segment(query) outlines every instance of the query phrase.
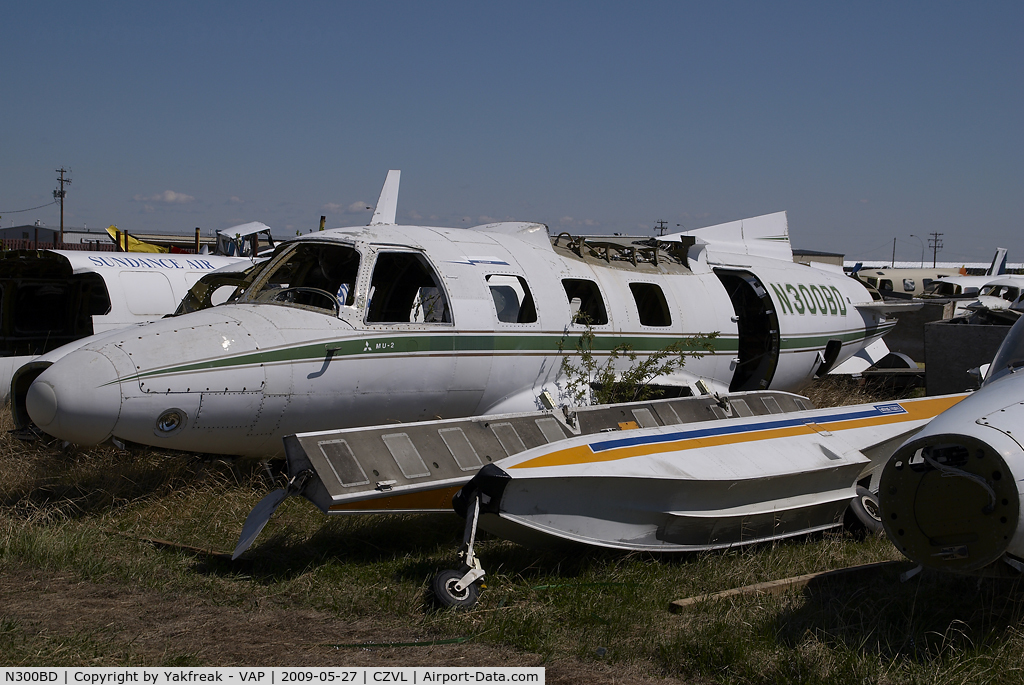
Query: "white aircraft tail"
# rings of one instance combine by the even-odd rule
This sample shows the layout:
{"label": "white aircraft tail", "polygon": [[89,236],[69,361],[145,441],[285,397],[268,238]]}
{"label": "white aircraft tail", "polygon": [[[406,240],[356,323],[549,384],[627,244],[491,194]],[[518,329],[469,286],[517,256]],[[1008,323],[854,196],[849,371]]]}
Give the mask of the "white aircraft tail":
{"label": "white aircraft tail", "polygon": [[990,276],[1003,275],[1006,273],[1007,253],[1007,248],[997,248],[991,265],[985,275]]}
{"label": "white aircraft tail", "polygon": [[788,232],[788,221],[786,211],[774,213],[664,236],[661,240],[672,240],[684,235],[697,237],[707,243],[714,251],[734,254],[751,255],[787,261],[792,261],[793,257]]}
{"label": "white aircraft tail", "polygon": [[377,203],[374,214],[369,225],[395,224],[401,170],[389,170]]}

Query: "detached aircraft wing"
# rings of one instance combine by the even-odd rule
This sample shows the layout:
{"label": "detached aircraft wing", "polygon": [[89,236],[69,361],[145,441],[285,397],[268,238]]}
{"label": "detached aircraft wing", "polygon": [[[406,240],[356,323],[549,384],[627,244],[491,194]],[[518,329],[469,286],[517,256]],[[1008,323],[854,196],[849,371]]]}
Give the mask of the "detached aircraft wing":
{"label": "detached aircraft wing", "polygon": [[[291,481],[287,490],[276,490],[259,503],[247,519],[234,554],[236,558],[250,545],[284,497],[299,493],[328,515],[450,511],[453,495],[477,473],[497,467],[544,480],[545,507],[581,506],[577,514],[597,520],[627,511],[626,519],[646,522],[632,531],[621,540],[615,536],[591,539],[590,544],[628,549],[658,549],[662,551],[730,546],[749,539],[702,544],[655,539],[673,511],[678,514],[680,485],[693,488],[695,517],[712,527],[717,518],[742,518],[741,504],[769,512],[778,498],[786,499],[786,509],[815,508],[815,525],[806,525],[806,512],[795,515],[791,532],[834,527],[861,482],[870,482],[875,469],[904,438],[963,396],[951,396],[815,410],[806,398],[778,391],[758,391],[574,408],[565,419],[560,409],[304,433],[284,438]],[[769,493],[764,484],[790,480],[802,481],[803,500],[793,488],[781,485]],[[630,484],[633,501],[616,485],[602,494],[588,488],[611,484]],[[770,513],[768,538],[777,534],[781,519]],[[712,476],[708,464],[719,454],[722,470]],[[793,453],[802,449],[810,460],[798,467]],[[655,490],[667,498],[659,508],[651,506]],[[740,485],[737,473],[749,469],[747,485]],[[725,490],[713,496],[706,495],[715,486]],[[558,538],[551,526],[540,525]],[[698,535],[711,531],[699,526]]]}

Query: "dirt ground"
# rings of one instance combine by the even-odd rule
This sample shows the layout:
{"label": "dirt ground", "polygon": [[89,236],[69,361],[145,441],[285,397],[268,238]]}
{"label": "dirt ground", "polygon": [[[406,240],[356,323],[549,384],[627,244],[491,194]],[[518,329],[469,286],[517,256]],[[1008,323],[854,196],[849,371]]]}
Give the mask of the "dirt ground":
{"label": "dirt ground", "polygon": [[15,567],[0,575],[0,618],[16,621],[25,632],[57,638],[90,632],[110,647],[137,655],[144,662],[158,664],[169,656],[188,655],[194,664],[213,666],[544,666],[548,683],[680,683],[673,679],[650,678],[627,667],[567,660],[545,663],[541,656],[486,644],[470,643],[409,647],[337,647],[343,645],[374,643],[401,643],[430,641],[432,637],[383,619],[345,622],[332,615],[316,611],[225,607],[185,596],[79,581],[56,573]]}

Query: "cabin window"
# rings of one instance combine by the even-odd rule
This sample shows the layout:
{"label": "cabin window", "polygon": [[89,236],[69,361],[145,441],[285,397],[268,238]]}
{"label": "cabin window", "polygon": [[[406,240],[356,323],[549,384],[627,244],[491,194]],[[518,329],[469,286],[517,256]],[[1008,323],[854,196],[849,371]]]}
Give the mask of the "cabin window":
{"label": "cabin window", "polygon": [[367,323],[452,323],[450,308],[441,281],[423,255],[406,252],[383,252],[378,255],[370,284],[368,309],[366,319]]}
{"label": "cabin window", "polygon": [[877,289],[887,291],[893,291],[893,286],[892,281],[888,279],[881,279],[879,285]]}
{"label": "cabin window", "polygon": [[43,284],[23,284],[16,290],[14,306],[14,328],[16,333],[43,333],[51,331],[61,331],[67,326],[65,321],[68,307],[68,289],[66,285],[53,283]]}
{"label": "cabin window", "polygon": [[911,292],[915,290],[915,279],[904,278],[903,281],[903,288],[905,292]]}
{"label": "cabin window", "polygon": [[630,283],[629,287],[636,304],[641,324],[645,326],[665,327],[672,325],[671,316],[667,302],[662,290],[658,285],[647,283]]}
{"label": "cabin window", "polygon": [[255,291],[245,300],[339,313],[341,306],[351,306],[355,300],[355,287],[360,261],[359,253],[352,247],[343,245],[311,242],[303,242],[281,255],[275,264],[268,266],[268,273],[258,279]]}
{"label": "cabin window", "polygon": [[597,284],[593,281],[581,279],[563,279],[562,283],[569,303],[573,323],[596,325],[603,325],[608,323],[608,317],[604,302]]}
{"label": "cabin window", "polygon": [[533,298],[525,279],[518,276],[493,274],[485,277],[491,294],[498,320],[505,323],[533,323],[537,321],[537,316]]}
{"label": "cabin window", "polygon": [[[87,272],[69,276],[49,276],[41,273],[39,277],[22,279],[6,278],[0,290],[3,294],[4,315],[0,327],[0,352],[3,356],[36,355],[45,353],[67,343],[94,334],[92,317],[110,313],[111,305],[103,278],[97,273]],[[47,267],[45,263],[37,266]]]}

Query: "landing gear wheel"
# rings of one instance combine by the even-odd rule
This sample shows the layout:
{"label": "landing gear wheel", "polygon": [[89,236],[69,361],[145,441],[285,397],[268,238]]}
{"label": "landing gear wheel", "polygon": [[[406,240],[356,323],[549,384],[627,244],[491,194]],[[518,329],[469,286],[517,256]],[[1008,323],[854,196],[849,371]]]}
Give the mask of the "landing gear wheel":
{"label": "landing gear wheel", "polygon": [[444,570],[437,574],[432,581],[431,586],[434,600],[441,608],[453,607],[467,609],[476,605],[478,599],[479,589],[478,585],[474,582],[460,592],[456,588],[456,584],[466,573],[455,570]]}
{"label": "landing gear wheel", "polygon": [[857,486],[856,495],[852,500],[844,516],[844,527],[855,536],[862,539],[869,534],[876,535],[881,533],[884,529],[881,518],[879,503],[877,496],[862,486]]}

